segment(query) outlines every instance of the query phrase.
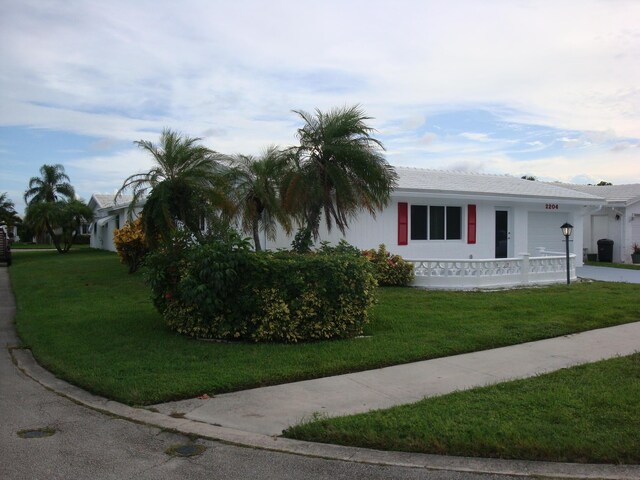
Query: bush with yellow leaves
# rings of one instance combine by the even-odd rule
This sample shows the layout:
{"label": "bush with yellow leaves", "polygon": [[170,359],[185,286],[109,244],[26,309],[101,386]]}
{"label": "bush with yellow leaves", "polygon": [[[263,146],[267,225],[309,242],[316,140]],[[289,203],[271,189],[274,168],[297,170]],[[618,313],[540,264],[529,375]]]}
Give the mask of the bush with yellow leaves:
{"label": "bush with yellow leaves", "polygon": [[129,273],[134,273],[141,265],[146,255],[149,251],[142,228],[141,218],[137,218],[136,220],[127,222],[122,228],[114,230],[114,243],[118,254],[122,263],[126,264],[129,268]]}

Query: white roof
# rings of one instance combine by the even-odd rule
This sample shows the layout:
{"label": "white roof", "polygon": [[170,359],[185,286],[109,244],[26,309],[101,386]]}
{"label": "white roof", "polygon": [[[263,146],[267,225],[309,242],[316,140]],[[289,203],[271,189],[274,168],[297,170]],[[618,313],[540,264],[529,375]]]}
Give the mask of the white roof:
{"label": "white roof", "polygon": [[602,203],[603,198],[595,195],[543,182],[526,180],[506,175],[498,175],[444,171],[406,167],[394,167],[399,177],[397,190],[449,194],[535,198],[561,199],[568,200],[583,200],[589,202]]}
{"label": "white roof", "polygon": [[95,202],[97,209],[110,208],[116,206],[128,206],[133,199],[133,195],[121,195],[118,199],[117,205],[114,200],[116,195],[112,194],[93,194],[89,203],[90,207],[92,202]]}
{"label": "white roof", "polygon": [[557,184],[563,187],[590,194],[602,197],[606,199],[608,203],[618,203],[626,205],[629,205],[640,201],[640,184],[629,184],[604,186],[590,185],[564,184]]}

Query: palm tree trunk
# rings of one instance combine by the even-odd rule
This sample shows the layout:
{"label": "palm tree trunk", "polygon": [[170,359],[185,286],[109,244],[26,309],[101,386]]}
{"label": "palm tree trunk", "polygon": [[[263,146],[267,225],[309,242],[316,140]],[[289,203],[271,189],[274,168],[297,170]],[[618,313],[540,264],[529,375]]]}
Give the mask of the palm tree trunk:
{"label": "palm tree trunk", "polygon": [[262,250],[261,248],[259,232],[259,223],[257,219],[252,222],[253,239],[254,241],[255,251],[257,252]]}
{"label": "palm tree trunk", "polygon": [[57,249],[58,253],[65,253],[60,246],[59,240],[54,233],[52,228],[48,220],[46,220],[45,223],[46,228],[53,242],[56,249]]}

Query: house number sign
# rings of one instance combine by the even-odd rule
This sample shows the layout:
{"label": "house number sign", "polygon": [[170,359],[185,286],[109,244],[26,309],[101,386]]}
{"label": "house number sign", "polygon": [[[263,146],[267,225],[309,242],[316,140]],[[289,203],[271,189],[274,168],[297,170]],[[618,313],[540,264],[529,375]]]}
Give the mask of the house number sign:
{"label": "house number sign", "polygon": [[550,210],[557,210],[559,209],[559,205],[558,204],[548,203],[546,204],[545,205],[545,209]]}

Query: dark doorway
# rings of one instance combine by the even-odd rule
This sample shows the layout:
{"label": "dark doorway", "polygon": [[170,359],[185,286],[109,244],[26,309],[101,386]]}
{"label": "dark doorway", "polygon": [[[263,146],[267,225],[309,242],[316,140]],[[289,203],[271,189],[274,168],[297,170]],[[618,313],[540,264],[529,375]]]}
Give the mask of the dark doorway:
{"label": "dark doorway", "polygon": [[496,227],[495,232],[495,258],[506,258],[508,255],[508,239],[509,235],[508,228],[508,211],[500,210],[496,210],[496,219],[495,223]]}

